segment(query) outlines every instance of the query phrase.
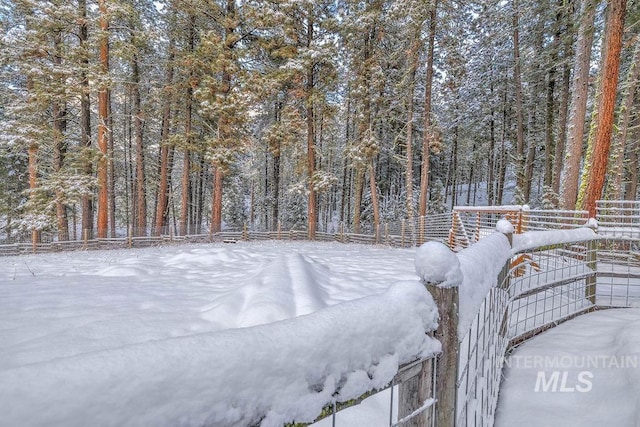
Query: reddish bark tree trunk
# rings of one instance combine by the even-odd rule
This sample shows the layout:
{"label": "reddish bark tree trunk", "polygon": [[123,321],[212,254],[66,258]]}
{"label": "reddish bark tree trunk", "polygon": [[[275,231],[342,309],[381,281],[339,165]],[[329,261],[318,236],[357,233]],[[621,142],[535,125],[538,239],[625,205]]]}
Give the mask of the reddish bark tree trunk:
{"label": "reddish bark tree trunk", "polygon": [[613,121],[618,79],[626,5],[626,0],[610,0],[609,7],[604,51],[606,52],[602,69],[602,92],[600,96],[598,108],[597,126],[590,179],[587,185],[587,189],[584,208],[589,212],[590,217],[595,217],[596,211],[596,201],[601,198],[607,169],[613,126]]}
{"label": "reddish bark tree trunk", "polygon": [[[108,176],[108,166],[107,162],[108,150],[107,132],[108,108],[108,89],[104,81],[99,88],[98,97],[98,126],[97,130],[98,146],[102,154],[98,162],[97,172],[98,174],[98,204],[97,233],[99,238],[106,238],[108,226],[108,187],[107,182]],[[99,19],[101,33],[99,56],[101,68],[104,78],[109,70],[109,56],[108,33],[109,25],[107,19],[107,15],[106,0],[99,0],[100,21]]]}

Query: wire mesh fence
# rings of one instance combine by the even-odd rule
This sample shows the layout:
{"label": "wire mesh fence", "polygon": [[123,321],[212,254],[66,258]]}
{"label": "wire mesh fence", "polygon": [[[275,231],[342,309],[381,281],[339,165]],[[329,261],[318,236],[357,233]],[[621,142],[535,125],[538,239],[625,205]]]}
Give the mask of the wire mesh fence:
{"label": "wire mesh fence", "polygon": [[[434,356],[428,358],[418,359],[399,368],[398,372],[390,383],[380,389],[374,390],[358,398],[345,402],[333,402],[325,406],[321,414],[315,421],[330,419],[330,426],[337,427],[352,425],[348,421],[344,411],[358,405],[371,405],[376,407],[377,412],[382,413],[386,408],[386,419],[390,427],[412,427],[416,426],[435,427],[435,388],[438,357]],[[413,401],[419,396],[409,396],[415,389],[415,383],[423,379],[419,378],[426,370],[431,376],[427,378],[430,395],[425,397],[416,405]],[[376,403],[370,402],[375,397]],[[383,411],[379,411],[383,405]],[[324,425],[329,425],[325,421]]]}
{"label": "wire mesh fence", "polygon": [[456,412],[457,426],[493,426],[504,359],[509,350],[523,341],[561,322],[590,311],[603,308],[640,306],[640,257],[636,254],[640,241],[626,238],[597,237],[591,240],[542,246],[515,254],[504,267],[497,280],[497,285],[486,297],[470,328],[460,343],[460,356],[458,374],[458,396]]}

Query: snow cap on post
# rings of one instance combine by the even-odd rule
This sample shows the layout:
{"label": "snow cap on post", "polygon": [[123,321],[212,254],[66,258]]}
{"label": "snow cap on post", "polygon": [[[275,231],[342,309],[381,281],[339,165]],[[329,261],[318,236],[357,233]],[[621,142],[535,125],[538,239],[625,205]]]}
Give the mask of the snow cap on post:
{"label": "snow cap on post", "polygon": [[514,232],[514,227],[512,223],[506,219],[500,219],[496,224],[496,231],[497,231],[503,234],[513,234]]}
{"label": "snow cap on post", "polygon": [[598,226],[599,225],[597,219],[593,218],[589,218],[585,224],[585,226],[597,232]]}
{"label": "snow cap on post", "polygon": [[462,282],[463,278],[458,257],[447,246],[439,242],[431,241],[423,244],[416,250],[415,263],[416,272],[425,285],[435,285],[442,288],[455,287],[459,286]]}
{"label": "snow cap on post", "polygon": [[503,234],[507,237],[508,240],[510,245],[512,245],[513,239],[513,235],[515,230],[513,225],[510,221],[505,218],[500,220],[496,223],[496,231]]}

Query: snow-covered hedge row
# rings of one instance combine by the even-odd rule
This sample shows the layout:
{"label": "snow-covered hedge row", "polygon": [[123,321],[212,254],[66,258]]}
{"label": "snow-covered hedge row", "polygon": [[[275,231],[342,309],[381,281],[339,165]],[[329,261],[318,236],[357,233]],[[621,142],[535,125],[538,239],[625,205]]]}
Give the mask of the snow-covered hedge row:
{"label": "snow-covered hedge row", "polygon": [[396,375],[399,365],[440,352],[440,343],[425,333],[437,327],[437,311],[430,295],[417,280],[395,284],[382,294],[338,304],[301,317],[259,326],[153,341],[47,361],[0,371],[0,401],[2,405],[2,420],[9,425],[121,426],[134,425],[172,426],[181,425],[250,425],[262,421],[262,426],[277,426],[290,421],[311,422],[336,394],[339,401],[351,399],[371,389],[383,387]]}

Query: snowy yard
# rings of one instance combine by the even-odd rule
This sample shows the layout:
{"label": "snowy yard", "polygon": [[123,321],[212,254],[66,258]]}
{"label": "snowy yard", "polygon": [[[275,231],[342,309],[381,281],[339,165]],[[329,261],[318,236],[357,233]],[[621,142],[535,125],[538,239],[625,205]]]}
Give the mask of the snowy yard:
{"label": "snowy yard", "polygon": [[[264,426],[278,426],[291,419],[311,421],[334,395],[343,400],[359,397],[364,391],[386,385],[401,364],[439,352],[439,343],[424,334],[436,326],[436,312],[431,298],[415,272],[414,258],[422,258],[421,250],[327,243],[291,242],[242,242],[235,244],[203,244],[129,250],[59,253],[0,258],[0,425],[78,425],[248,425],[261,420]],[[571,320],[518,347],[507,361],[496,426],[597,426],[610,419],[609,426],[640,426],[640,309],[601,311]],[[458,254],[461,268],[443,279],[460,281],[460,333],[464,333],[510,251],[503,236],[497,234]],[[388,426],[390,393],[388,389],[337,415],[338,426]],[[422,277],[448,269],[444,257],[424,259]],[[589,363],[583,357],[596,357],[595,367],[539,365],[567,360]],[[621,358],[626,365],[616,370],[602,364]],[[394,420],[398,415],[396,387],[393,410]],[[332,425],[329,418],[318,423],[319,427]]]}
{"label": "snowy yard", "polygon": [[[414,250],[387,249],[354,245],[269,242],[187,246],[116,251],[78,252],[2,258],[0,273],[0,425],[243,425],[255,422],[252,411],[269,410],[265,425],[276,425],[288,416],[312,420],[342,380],[340,393],[343,398],[355,398],[370,387],[382,387],[393,377],[398,365],[439,350],[439,344],[424,334],[435,326],[435,308],[413,270]],[[294,397],[303,401],[295,410],[288,406]]]}

